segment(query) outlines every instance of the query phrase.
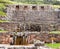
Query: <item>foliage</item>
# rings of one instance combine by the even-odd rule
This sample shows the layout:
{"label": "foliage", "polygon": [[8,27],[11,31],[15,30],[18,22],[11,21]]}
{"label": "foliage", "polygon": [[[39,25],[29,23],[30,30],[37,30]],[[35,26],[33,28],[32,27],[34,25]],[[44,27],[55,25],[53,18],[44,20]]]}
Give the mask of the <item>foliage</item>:
{"label": "foliage", "polygon": [[0,0],[0,15],[5,16],[6,14],[6,12],[4,11],[6,7],[7,4],[11,4],[16,3],[9,0]]}
{"label": "foliage", "polygon": [[32,4],[51,4],[56,5],[60,5],[60,1],[54,0],[10,0],[13,1],[25,3]]}
{"label": "foliage", "polygon": [[54,48],[59,48],[60,47],[60,43],[53,43],[55,44],[50,43],[49,44],[45,44],[46,46]]}
{"label": "foliage", "polygon": [[2,11],[0,11],[0,16],[6,16],[6,13]]}

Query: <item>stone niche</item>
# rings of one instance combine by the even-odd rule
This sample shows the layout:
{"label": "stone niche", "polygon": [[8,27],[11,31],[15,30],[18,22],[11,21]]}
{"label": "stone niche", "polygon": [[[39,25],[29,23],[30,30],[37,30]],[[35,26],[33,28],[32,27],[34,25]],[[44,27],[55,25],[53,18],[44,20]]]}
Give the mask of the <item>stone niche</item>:
{"label": "stone niche", "polygon": [[32,6],[32,10],[37,10],[37,6]]}
{"label": "stone niche", "polygon": [[23,10],[24,8],[24,10],[28,10],[28,6],[24,6]]}
{"label": "stone niche", "polygon": [[19,10],[19,5],[16,5],[16,10]]}

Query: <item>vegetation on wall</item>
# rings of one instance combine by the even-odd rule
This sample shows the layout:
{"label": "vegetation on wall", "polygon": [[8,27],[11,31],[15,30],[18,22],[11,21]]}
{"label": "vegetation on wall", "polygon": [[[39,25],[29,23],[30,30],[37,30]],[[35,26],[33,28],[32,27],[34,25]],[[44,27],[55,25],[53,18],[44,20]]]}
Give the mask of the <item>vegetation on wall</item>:
{"label": "vegetation on wall", "polygon": [[9,0],[0,0],[0,16],[5,16],[6,14],[6,5],[8,4],[12,4],[16,3]]}
{"label": "vegetation on wall", "polygon": [[10,0],[13,1],[25,3],[32,4],[51,4],[56,5],[60,5],[60,1],[58,0]]}

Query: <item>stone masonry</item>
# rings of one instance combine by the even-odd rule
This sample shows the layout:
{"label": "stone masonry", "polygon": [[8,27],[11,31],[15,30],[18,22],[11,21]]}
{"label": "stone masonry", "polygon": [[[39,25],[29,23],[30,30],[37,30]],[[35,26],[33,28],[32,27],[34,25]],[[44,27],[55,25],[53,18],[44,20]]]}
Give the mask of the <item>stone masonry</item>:
{"label": "stone masonry", "polygon": [[[25,30],[29,30],[29,31],[37,31],[38,30],[40,32],[40,31],[52,31],[52,30],[60,30],[60,22],[59,21],[60,21],[59,17],[60,18],[60,12],[59,11],[55,11],[55,9],[51,5],[7,5],[7,17],[6,18],[7,18],[7,20],[9,21],[8,23],[3,23],[3,24],[7,24],[9,26],[11,32],[13,32],[14,31],[14,27],[11,26],[15,26],[15,28],[17,28],[17,25],[19,25],[20,28],[22,28],[23,26],[25,26]],[[34,29],[39,27],[39,29]],[[16,24],[18,24],[16,25]],[[9,24],[9,25],[8,24]],[[10,24],[11,24],[11,25]],[[8,30],[8,29],[7,29]],[[12,30],[13,29],[13,30]]]}

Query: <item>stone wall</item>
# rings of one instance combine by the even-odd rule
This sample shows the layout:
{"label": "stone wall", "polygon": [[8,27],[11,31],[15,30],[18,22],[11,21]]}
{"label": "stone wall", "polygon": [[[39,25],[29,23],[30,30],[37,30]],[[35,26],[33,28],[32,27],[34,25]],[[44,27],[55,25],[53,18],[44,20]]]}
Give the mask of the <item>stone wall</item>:
{"label": "stone wall", "polygon": [[[19,24],[20,28],[22,28],[21,30],[23,30],[24,27],[25,25],[25,30],[28,30],[31,31],[31,29],[33,30],[36,30],[36,29],[34,29],[34,28],[37,28],[38,25],[40,27],[40,31],[52,31],[52,30],[60,30],[60,25],[59,24],[60,24],[59,22],[60,22],[60,19],[58,19],[58,12],[55,11],[54,8],[52,8],[52,6],[49,5],[8,5],[8,7],[7,7],[7,15],[5,19],[9,20],[10,22],[7,22],[7,23],[0,23],[1,24],[0,27],[4,28],[3,28],[12,32],[12,31],[15,31],[14,29],[16,28],[17,29],[17,26]],[[4,19],[4,18],[1,17],[0,19]],[[32,26],[32,28],[31,27]],[[59,13],[60,14],[60,13]],[[60,16],[60,15],[59,16]],[[32,25],[31,24],[32,24]],[[2,25],[2,26],[1,26]],[[33,29],[32,28],[33,28]],[[38,30],[38,29],[37,29]]]}
{"label": "stone wall", "polygon": [[6,23],[4,22],[5,23],[0,23],[0,28],[2,28],[7,31],[11,32],[15,31],[16,27],[17,29],[17,24],[15,23],[16,24],[7,22]]}
{"label": "stone wall", "polygon": [[0,16],[0,20],[6,20],[6,16]]}
{"label": "stone wall", "polygon": [[60,41],[60,34],[56,34],[48,33],[40,33],[39,35],[35,34],[30,34],[28,37],[28,41],[29,43],[33,43],[33,39],[44,41],[46,43],[52,43],[52,38],[55,38],[53,40],[55,41],[53,42],[59,43]]}
{"label": "stone wall", "polygon": [[33,23],[31,22],[36,23],[56,23],[55,19],[56,21],[56,17],[53,9],[51,6],[46,6],[32,5],[9,5],[7,8],[7,14],[8,18],[7,19],[12,21],[15,22],[24,22],[25,20],[26,23],[30,23],[28,22]]}
{"label": "stone wall", "polygon": [[[54,29],[57,29],[57,24],[56,26],[57,22],[57,15],[55,11],[54,12],[54,8],[51,7],[53,6],[47,5],[43,6],[45,5],[8,5],[7,10],[7,20],[8,20],[13,23],[14,21],[14,23],[18,23],[21,24],[21,23],[29,25],[31,24],[35,25],[33,24],[37,24],[41,26],[41,29],[42,31],[47,30],[49,31],[50,29],[50,31]],[[55,28],[52,27],[55,26]],[[45,29],[44,30],[44,28],[45,28]]]}

